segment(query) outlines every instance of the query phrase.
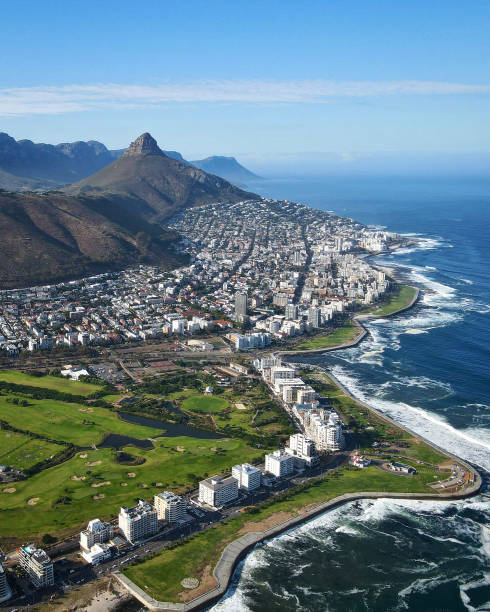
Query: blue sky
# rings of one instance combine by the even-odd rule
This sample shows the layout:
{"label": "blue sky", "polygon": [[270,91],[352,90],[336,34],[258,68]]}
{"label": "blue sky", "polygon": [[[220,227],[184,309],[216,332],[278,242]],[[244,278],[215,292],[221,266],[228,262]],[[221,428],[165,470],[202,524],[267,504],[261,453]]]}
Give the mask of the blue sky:
{"label": "blue sky", "polygon": [[124,147],[141,132],[150,131],[164,148],[177,149],[190,158],[208,154],[235,154],[249,160],[331,151],[348,159],[351,152],[407,151],[459,153],[490,151],[490,5],[488,1],[391,0],[387,1],[246,0],[126,1],[18,1],[1,3],[2,33],[0,40],[0,129],[16,137],[48,142],[97,139],[114,148]]}

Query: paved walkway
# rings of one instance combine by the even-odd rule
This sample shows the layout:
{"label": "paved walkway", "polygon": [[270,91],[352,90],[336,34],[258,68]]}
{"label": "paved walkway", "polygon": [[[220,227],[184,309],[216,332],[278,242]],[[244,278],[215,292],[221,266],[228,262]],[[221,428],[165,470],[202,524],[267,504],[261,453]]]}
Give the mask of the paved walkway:
{"label": "paved walkway", "polygon": [[250,532],[229,544],[224,550],[213,572],[217,584],[215,588],[189,602],[184,603],[160,602],[150,597],[134,583],[118,571],[113,574],[129,592],[150,610],[156,612],[166,610],[188,612],[201,609],[213,603],[225,594],[237,563],[245,553],[258,543],[271,538],[338,505],[357,500],[386,498],[445,501],[459,499],[471,496],[478,492],[482,483],[480,476],[470,465],[464,464],[474,475],[474,483],[459,494],[413,494],[374,492],[361,492],[341,495],[333,499],[321,503],[300,515],[285,521],[267,530],[260,532]]}

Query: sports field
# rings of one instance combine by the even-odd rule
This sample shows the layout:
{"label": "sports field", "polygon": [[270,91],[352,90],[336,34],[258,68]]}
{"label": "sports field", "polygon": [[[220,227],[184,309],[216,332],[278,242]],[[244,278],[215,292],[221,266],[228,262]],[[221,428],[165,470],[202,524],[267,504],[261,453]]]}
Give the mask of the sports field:
{"label": "sports field", "polygon": [[204,413],[208,414],[209,413],[221,412],[229,407],[229,403],[226,399],[209,395],[195,395],[182,401],[182,408],[185,410]]}

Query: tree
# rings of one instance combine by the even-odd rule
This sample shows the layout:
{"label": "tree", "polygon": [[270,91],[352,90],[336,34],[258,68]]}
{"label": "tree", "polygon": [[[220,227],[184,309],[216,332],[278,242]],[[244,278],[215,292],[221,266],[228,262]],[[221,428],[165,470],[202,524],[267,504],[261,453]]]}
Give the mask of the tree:
{"label": "tree", "polygon": [[46,545],[52,544],[53,543],[57,541],[56,538],[51,535],[47,533],[42,536],[42,543]]}

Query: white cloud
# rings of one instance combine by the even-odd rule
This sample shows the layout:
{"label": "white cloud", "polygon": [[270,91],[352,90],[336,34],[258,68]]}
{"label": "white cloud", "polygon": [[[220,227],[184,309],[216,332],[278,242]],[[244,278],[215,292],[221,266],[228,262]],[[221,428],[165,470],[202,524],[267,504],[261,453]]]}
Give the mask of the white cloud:
{"label": "white cloud", "polygon": [[262,80],[208,81],[176,84],[166,83],[154,86],[109,84],[22,87],[0,89],[0,115],[55,114],[105,109],[144,108],[170,103],[252,103],[259,104],[282,103],[322,103],[336,99],[390,96],[399,95],[441,95],[490,94],[490,85],[471,85],[456,83],[424,81],[404,81],[378,82],[374,81],[340,82],[317,79],[316,80],[288,81],[283,82]]}

